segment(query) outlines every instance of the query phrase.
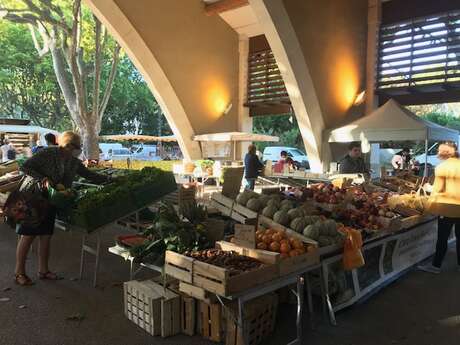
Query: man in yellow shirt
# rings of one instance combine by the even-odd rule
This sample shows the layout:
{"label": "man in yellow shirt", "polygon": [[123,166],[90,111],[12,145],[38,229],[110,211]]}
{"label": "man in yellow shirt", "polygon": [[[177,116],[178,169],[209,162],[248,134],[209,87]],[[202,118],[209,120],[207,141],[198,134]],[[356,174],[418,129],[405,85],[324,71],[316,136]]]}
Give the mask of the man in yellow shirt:
{"label": "man in yellow shirt", "polygon": [[418,266],[421,270],[432,273],[440,273],[440,269],[448,248],[448,239],[454,225],[455,227],[457,258],[457,263],[460,269],[460,161],[457,146],[453,143],[444,143],[439,146],[438,152],[438,156],[443,162],[435,168],[435,179],[431,196],[429,202],[428,209],[430,213],[440,216],[438,222],[438,236],[435,254],[431,265]]}

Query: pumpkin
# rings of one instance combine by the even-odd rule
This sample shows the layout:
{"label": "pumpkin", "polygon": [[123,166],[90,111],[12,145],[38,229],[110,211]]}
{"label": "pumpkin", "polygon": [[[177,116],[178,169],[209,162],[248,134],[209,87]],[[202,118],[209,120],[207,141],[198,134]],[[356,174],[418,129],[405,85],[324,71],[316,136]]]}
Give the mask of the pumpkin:
{"label": "pumpkin", "polygon": [[278,211],[274,214],[273,219],[276,222],[282,225],[288,225],[289,223],[289,218],[286,211],[282,210],[281,210],[279,211]]}
{"label": "pumpkin", "polygon": [[308,224],[304,218],[303,217],[299,217],[291,221],[290,226],[290,228],[299,233],[302,233],[303,230]]}
{"label": "pumpkin", "polygon": [[247,203],[252,197],[251,193],[247,192],[249,191],[245,191],[241,193],[236,197],[236,202],[239,204],[246,206]]}
{"label": "pumpkin", "polygon": [[262,204],[260,202],[257,198],[252,198],[247,202],[246,207],[253,211],[257,212],[262,208]]}
{"label": "pumpkin", "polygon": [[263,216],[270,218],[273,218],[273,215],[278,211],[278,207],[272,205],[272,206],[269,205],[265,207],[262,212]]}
{"label": "pumpkin", "polygon": [[299,208],[293,208],[295,209],[291,209],[288,211],[288,215],[291,221],[295,219],[296,218],[304,216]]}

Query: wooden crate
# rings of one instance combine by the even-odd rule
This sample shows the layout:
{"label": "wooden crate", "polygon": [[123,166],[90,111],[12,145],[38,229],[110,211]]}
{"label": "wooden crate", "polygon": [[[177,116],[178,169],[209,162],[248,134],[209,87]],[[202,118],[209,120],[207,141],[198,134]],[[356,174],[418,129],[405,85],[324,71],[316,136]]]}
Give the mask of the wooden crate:
{"label": "wooden crate", "polygon": [[199,325],[198,330],[200,335],[209,340],[216,342],[222,342],[222,306],[218,303],[208,303],[203,301],[199,301],[199,315],[198,313]]}
{"label": "wooden crate", "polygon": [[283,276],[296,271],[300,270],[300,269],[318,264],[320,259],[319,252],[316,246],[312,251],[295,257],[291,257],[282,259],[279,253],[264,250],[245,248],[229,242],[224,241],[216,242],[216,246],[224,250],[233,250],[243,255],[250,256],[264,262],[269,262],[277,266],[279,276]]}
{"label": "wooden crate", "polygon": [[0,166],[0,176],[2,176],[8,173],[19,170],[19,166],[17,162],[15,161],[8,161],[10,162],[1,163]]}
{"label": "wooden crate", "polygon": [[244,321],[249,339],[248,344],[244,344],[241,329],[236,322],[237,308],[236,304],[230,305],[228,309],[231,314],[226,316],[226,334],[225,345],[256,345],[261,343],[272,334],[275,328],[278,303],[278,298],[276,293],[270,293],[272,294],[265,295],[245,304],[244,309]]}
{"label": "wooden crate", "polygon": [[262,215],[259,215],[258,221],[258,225],[262,226],[264,228],[268,228],[277,230],[281,230],[285,231],[286,234],[297,239],[301,240],[302,242],[318,246],[318,242],[306,237],[299,233],[289,228],[278,223],[277,223],[271,219]]}
{"label": "wooden crate", "polygon": [[170,251],[166,251],[165,258],[165,266],[164,264],[165,274],[166,274],[175,278],[181,281],[191,283],[193,282],[193,264],[194,260],[193,259],[177,253]]}
{"label": "wooden crate", "polygon": [[192,297],[182,294],[181,297],[181,333],[191,336],[195,335],[196,325],[196,307],[197,301]]}
{"label": "wooden crate", "polygon": [[266,264],[257,269],[235,275],[231,274],[229,270],[186,257],[180,254],[167,251],[165,259],[165,272],[182,281],[187,282],[204,289],[222,296],[228,296],[237,292],[245,290],[253,287],[273,279],[277,277],[277,266],[270,264]]}
{"label": "wooden crate", "polygon": [[199,300],[203,301],[207,303],[212,303],[216,301],[216,300],[215,296],[211,294],[207,291],[200,287],[195,286],[191,284],[181,281],[179,283],[179,291],[187,295]]}
{"label": "wooden crate", "polygon": [[210,205],[215,208],[219,210],[222,214],[231,218],[243,224],[254,225],[257,223],[257,219],[258,215],[257,213],[242,206],[236,203],[236,201],[225,196],[220,193],[213,193],[211,196]]}
{"label": "wooden crate", "polygon": [[161,335],[163,337],[167,337],[180,333],[180,297],[173,292],[152,281],[146,281],[130,281],[124,283],[124,308],[126,317],[130,320],[153,336]]}
{"label": "wooden crate", "polygon": [[402,226],[402,218],[401,216],[397,216],[392,218],[382,217],[380,216],[378,219],[379,223],[383,225],[384,229],[382,230],[389,232],[395,232],[401,230]]}

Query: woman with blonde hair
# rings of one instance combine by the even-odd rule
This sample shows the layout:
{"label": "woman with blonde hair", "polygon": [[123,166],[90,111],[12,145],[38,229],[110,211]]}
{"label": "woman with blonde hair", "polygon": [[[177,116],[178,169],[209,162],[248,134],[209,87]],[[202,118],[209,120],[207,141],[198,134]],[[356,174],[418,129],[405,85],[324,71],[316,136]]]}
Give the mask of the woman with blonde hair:
{"label": "woman with blonde hair", "polygon": [[431,195],[429,201],[428,208],[429,212],[439,216],[438,223],[438,235],[436,247],[436,252],[433,259],[432,264],[419,266],[419,269],[428,272],[437,274],[441,272],[441,266],[447,251],[448,245],[448,239],[451,233],[453,225],[455,226],[457,261],[460,269],[460,162],[458,150],[456,144],[451,142],[441,143],[438,149],[438,156],[443,162],[436,167],[435,172],[435,178]]}
{"label": "woman with blonde hair", "polygon": [[[48,199],[48,186],[56,187],[60,185],[70,189],[77,174],[96,183],[102,183],[107,181],[107,177],[90,171],[82,163],[78,158],[82,152],[80,135],[68,130],[60,136],[58,141],[59,145],[42,149],[37,154],[26,161],[21,169],[25,176],[19,188],[19,192],[27,192]],[[49,270],[48,264],[50,251],[50,242],[54,229],[56,210],[50,206],[44,219],[37,225],[30,225],[34,223],[25,221],[16,225],[16,230],[20,237],[17,248],[16,257],[15,282],[20,285],[33,285],[32,280],[26,275],[25,264],[27,255],[34,238],[39,237],[39,265],[38,275],[39,279],[57,280],[58,276]]]}

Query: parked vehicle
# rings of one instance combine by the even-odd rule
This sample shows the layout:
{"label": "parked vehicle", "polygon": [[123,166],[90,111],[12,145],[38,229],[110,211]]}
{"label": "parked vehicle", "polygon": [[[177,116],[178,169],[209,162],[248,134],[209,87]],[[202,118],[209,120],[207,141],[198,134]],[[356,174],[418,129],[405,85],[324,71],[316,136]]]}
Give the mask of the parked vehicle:
{"label": "parked vehicle", "polygon": [[286,150],[288,156],[292,158],[298,167],[302,167],[309,170],[309,165],[308,158],[305,153],[298,149],[297,148],[280,146],[271,146],[265,148],[263,154],[263,160],[265,163],[268,159],[275,163],[279,160],[281,152]]}
{"label": "parked vehicle", "polygon": [[132,154],[130,150],[126,148],[118,148],[114,149],[109,149],[108,151],[107,158],[105,159],[112,160],[125,160],[129,158],[132,158]]}
{"label": "parked vehicle", "polygon": [[156,161],[161,159],[162,158],[158,156],[157,150],[157,146],[155,145],[142,145],[134,148],[133,153],[133,159],[138,160],[145,160]]}
{"label": "parked vehicle", "polygon": [[[108,156],[110,156],[113,154],[113,150],[116,149],[121,149],[124,147],[119,143],[99,143],[100,152],[100,159],[104,160],[108,160],[112,159]],[[111,151],[110,155],[109,155],[109,151]]]}

